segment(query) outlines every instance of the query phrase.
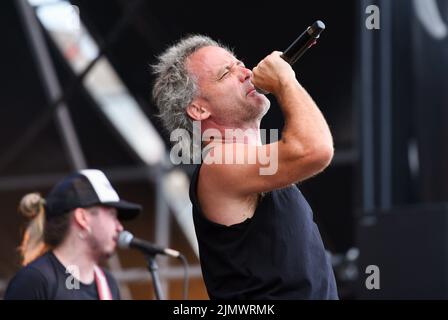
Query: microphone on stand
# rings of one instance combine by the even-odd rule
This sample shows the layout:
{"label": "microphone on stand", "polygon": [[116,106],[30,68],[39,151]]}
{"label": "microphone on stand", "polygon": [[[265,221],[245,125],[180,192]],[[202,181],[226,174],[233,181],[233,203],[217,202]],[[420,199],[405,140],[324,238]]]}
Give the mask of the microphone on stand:
{"label": "microphone on stand", "polygon": [[157,272],[158,268],[155,259],[155,255],[160,254],[180,259],[182,261],[184,268],[184,299],[188,299],[188,263],[185,257],[179,252],[173,249],[160,247],[145,240],[135,238],[133,234],[124,230],[120,232],[118,240],[118,246],[125,249],[130,248],[134,248],[139,250],[146,255],[148,265],[148,269],[151,274],[153,283],[154,293],[157,300],[162,300],[163,298],[161,283]]}
{"label": "microphone on stand", "polygon": [[127,231],[122,231],[119,235],[118,242],[118,246],[125,249],[130,248],[134,248],[139,250],[146,254],[153,255],[160,254],[169,256],[174,258],[178,258],[181,254],[177,251],[169,248],[164,248],[151,243],[145,240],[135,238],[133,234]]}

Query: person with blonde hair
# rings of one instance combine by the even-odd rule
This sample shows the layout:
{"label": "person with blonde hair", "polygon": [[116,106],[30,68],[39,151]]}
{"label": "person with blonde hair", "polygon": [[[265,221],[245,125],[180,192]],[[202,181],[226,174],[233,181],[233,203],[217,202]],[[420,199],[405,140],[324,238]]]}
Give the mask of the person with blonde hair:
{"label": "person with blonde hair", "polygon": [[119,234],[123,229],[120,220],[132,219],[142,210],[140,205],[121,200],[102,171],[91,169],[76,172],[66,177],[53,188],[46,198],[37,193],[26,194],[21,201],[18,209],[31,220],[26,229],[19,249],[23,266],[9,283],[5,295],[4,299],[24,299],[89,300],[93,299],[108,300],[121,299],[117,283],[110,273],[99,266],[115,252]]}
{"label": "person with blonde hair", "polygon": [[48,247],[43,240],[44,225],[45,221],[44,205],[45,201],[39,193],[31,193],[24,196],[21,201],[19,207],[19,211],[27,218],[31,220],[24,233],[22,242],[19,248],[22,260],[22,265],[26,265],[47,251]]}

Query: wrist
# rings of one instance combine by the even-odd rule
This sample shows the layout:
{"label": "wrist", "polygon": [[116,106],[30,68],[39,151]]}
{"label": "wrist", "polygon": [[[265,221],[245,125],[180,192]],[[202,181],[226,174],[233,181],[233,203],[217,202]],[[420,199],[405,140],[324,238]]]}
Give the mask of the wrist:
{"label": "wrist", "polygon": [[299,82],[294,77],[293,79],[289,78],[288,79],[280,80],[279,87],[277,91],[278,95],[279,98],[290,95],[290,94],[299,90],[302,89],[302,88]]}

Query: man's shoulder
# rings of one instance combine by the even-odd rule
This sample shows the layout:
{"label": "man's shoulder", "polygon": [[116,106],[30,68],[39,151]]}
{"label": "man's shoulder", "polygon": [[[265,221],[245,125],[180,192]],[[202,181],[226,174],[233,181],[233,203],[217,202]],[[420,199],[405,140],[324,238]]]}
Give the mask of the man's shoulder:
{"label": "man's shoulder", "polygon": [[26,266],[21,268],[10,281],[6,290],[5,299],[21,300],[24,299],[46,299],[48,295],[49,280],[45,271],[45,268],[42,268],[43,264],[43,260],[39,261],[39,258]]}
{"label": "man's shoulder", "polygon": [[27,270],[26,272],[33,273],[37,273],[41,274],[46,279],[48,274],[52,275],[56,272],[54,264],[52,260],[52,253],[50,252],[46,252],[41,256],[36,259],[23,268],[24,272]]}
{"label": "man's shoulder", "polygon": [[51,269],[49,268],[53,269],[51,261],[51,256],[50,252],[47,252],[42,255],[31,262],[27,265],[23,267],[18,271],[17,275],[35,275],[36,277],[39,275],[45,278],[45,274]]}
{"label": "man's shoulder", "polygon": [[44,281],[46,281],[46,278],[44,274],[40,268],[36,264],[32,265],[30,264],[28,265],[23,267],[18,271],[13,279],[20,278],[25,278],[29,280]]}

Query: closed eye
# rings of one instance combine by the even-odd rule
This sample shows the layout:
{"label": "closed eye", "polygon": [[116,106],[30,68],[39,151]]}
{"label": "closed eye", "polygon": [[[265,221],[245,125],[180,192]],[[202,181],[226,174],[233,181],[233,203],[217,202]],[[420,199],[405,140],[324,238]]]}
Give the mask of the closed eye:
{"label": "closed eye", "polygon": [[244,63],[238,60],[230,65],[225,67],[225,70],[218,79],[218,81],[219,81],[223,79],[234,69],[235,65],[236,65],[240,67],[245,67]]}
{"label": "closed eye", "polygon": [[226,70],[219,78],[218,80],[221,80],[225,78],[230,72],[230,70]]}

